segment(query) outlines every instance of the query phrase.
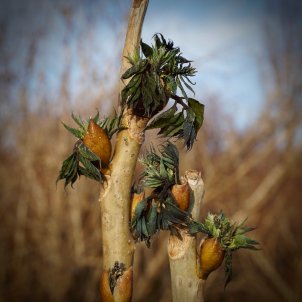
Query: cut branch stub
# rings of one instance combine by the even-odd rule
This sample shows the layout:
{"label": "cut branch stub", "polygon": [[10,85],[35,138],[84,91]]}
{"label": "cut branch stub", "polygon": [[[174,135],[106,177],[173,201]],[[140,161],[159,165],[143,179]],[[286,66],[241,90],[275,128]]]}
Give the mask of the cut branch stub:
{"label": "cut branch stub", "polygon": [[[187,233],[186,230],[181,230],[181,235],[182,239],[176,236],[170,235],[168,245],[168,251],[170,267],[173,302],[194,301],[203,301],[203,292],[204,280],[200,279],[197,274],[198,269],[197,264],[196,236],[192,236]],[[204,194],[204,184],[201,178],[200,172],[194,170],[190,170],[185,173],[185,179],[193,192],[194,199],[192,211],[192,219],[198,219],[203,196]]]}

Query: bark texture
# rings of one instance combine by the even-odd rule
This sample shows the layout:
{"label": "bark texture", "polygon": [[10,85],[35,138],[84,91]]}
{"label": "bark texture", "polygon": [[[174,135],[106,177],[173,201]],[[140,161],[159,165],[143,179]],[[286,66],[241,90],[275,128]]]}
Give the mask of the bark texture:
{"label": "bark texture", "polygon": [[[199,264],[197,258],[196,236],[190,236],[185,231],[181,231],[182,240],[175,236],[170,236],[168,244],[168,251],[170,267],[172,292],[173,302],[178,302],[189,301],[187,302],[203,301],[203,289],[205,281],[198,278]],[[204,191],[204,184],[198,171],[190,170],[185,173],[185,181],[187,181],[191,188],[194,196],[192,208],[192,218],[198,220],[199,218]]]}
{"label": "bark texture", "polygon": [[[129,228],[130,193],[133,175],[141,145],[144,140],[144,130],[148,120],[134,116],[129,109],[124,114],[122,122],[127,128],[118,133],[113,158],[110,165],[110,172],[107,176],[107,181],[101,186],[100,199],[102,234],[103,258],[103,271],[102,276],[108,276],[110,279],[110,271],[114,266],[116,262],[120,265],[125,268],[125,273],[118,278],[113,293],[114,301],[131,301],[132,289],[132,270],[134,247],[134,243]],[[139,45],[140,37],[144,18],[148,3],[148,0],[134,0],[132,4],[123,54],[121,68],[121,74],[130,67],[128,61],[123,57],[134,52]],[[120,90],[123,88],[124,83],[121,81]]]}

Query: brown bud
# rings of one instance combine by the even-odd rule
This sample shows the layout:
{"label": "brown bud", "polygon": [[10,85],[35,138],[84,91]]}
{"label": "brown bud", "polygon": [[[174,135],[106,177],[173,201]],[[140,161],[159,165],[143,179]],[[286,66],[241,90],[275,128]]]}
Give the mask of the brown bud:
{"label": "brown bud", "polygon": [[101,159],[102,164],[108,165],[110,160],[111,154],[111,143],[109,138],[105,130],[100,127],[93,119],[89,120],[88,128],[87,132],[83,138],[83,143],[94,153]]}
{"label": "brown bud", "polygon": [[171,190],[176,202],[178,206],[181,210],[186,211],[189,209],[190,203],[190,188],[188,184],[188,183],[184,184],[180,184],[182,185],[177,184],[173,185],[172,190]]}
{"label": "brown bud", "polygon": [[118,279],[114,290],[113,296],[115,301],[124,302],[130,302],[132,297],[133,283],[133,270],[132,266],[126,270]]}
{"label": "brown bud", "polygon": [[101,276],[100,283],[100,297],[102,302],[114,302],[114,299],[110,288],[109,281],[109,276],[108,271],[103,271]]}
{"label": "brown bud", "polygon": [[145,193],[144,191],[140,193],[134,193],[131,200],[131,208],[130,215],[131,219],[133,219],[135,212],[136,207],[139,202],[145,198]]}
{"label": "brown bud", "polygon": [[203,242],[200,247],[200,267],[201,271],[200,274],[200,278],[206,280],[209,274],[220,266],[224,258],[225,254],[225,252],[220,243],[219,243],[217,238],[208,238],[203,241]]}

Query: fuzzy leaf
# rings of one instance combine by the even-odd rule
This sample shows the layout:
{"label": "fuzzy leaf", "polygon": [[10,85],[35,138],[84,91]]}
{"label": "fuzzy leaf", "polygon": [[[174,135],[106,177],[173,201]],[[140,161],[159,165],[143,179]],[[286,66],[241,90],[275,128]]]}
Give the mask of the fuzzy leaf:
{"label": "fuzzy leaf", "polygon": [[152,121],[150,123],[147,127],[147,129],[161,128],[167,125],[171,122],[171,119],[174,115],[177,109],[176,105],[173,105],[171,108],[165,111],[159,115]]}
{"label": "fuzzy leaf", "polygon": [[72,128],[68,126],[62,122],[63,126],[72,134],[77,137],[77,138],[82,139],[84,135],[84,132],[74,128]]}
{"label": "fuzzy leaf", "polygon": [[147,61],[145,60],[141,60],[136,63],[136,64],[131,67],[122,75],[122,79],[127,79],[134,75],[138,73],[142,73],[145,69],[147,65]]}
{"label": "fuzzy leaf", "polygon": [[195,132],[197,133],[201,126],[202,126],[204,118],[204,105],[200,103],[196,100],[192,98],[189,98],[188,100],[188,104],[195,114],[195,118],[194,123]]}
{"label": "fuzzy leaf", "polygon": [[72,118],[79,127],[84,131],[88,130],[86,128],[88,127],[85,127],[84,123],[80,117],[81,116],[75,116],[72,112]]}
{"label": "fuzzy leaf", "polygon": [[188,97],[181,83],[181,82],[177,76],[175,79],[175,80],[178,87],[178,89],[179,87],[181,91],[183,96],[187,101],[188,99]]}
{"label": "fuzzy leaf", "polygon": [[72,153],[68,158],[64,160],[58,177],[56,181],[57,182],[60,180],[65,179],[64,187],[66,187],[70,182],[72,186],[75,181],[76,181],[76,177],[77,165],[77,157],[75,153]]}
{"label": "fuzzy leaf", "polygon": [[225,257],[225,286],[223,287],[227,288],[226,287],[231,280],[232,278],[232,253],[231,251],[227,251]]}
{"label": "fuzzy leaf", "polygon": [[153,204],[155,205],[152,205],[150,210],[147,222],[147,226],[150,236],[151,236],[155,233],[156,229],[157,215],[157,208],[158,208],[157,204]]}
{"label": "fuzzy leaf", "polygon": [[86,146],[82,143],[78,146],[78,148],[79,152],[81,156],[82,156],[90,161],[100,161],[100,158],[94,153]]}
{"label": "fuzzy leaf", "polygon": [[146,220],[144,216],[142,216],[141,219],[141,228],[143,237],[141,239],[143,240],[144,237],[148,238],[149,237],[149,233],[147,227]]}
{"label": "fuzzy leaf", "polygon": [[140,43],[141,44],[141,48],[143,53],[146,58],[151,56],[153,52],[153,51],[152,47],[151,47],[147,44],[143,42],[142,43],[142,39]]}
{"label": "fuzzy leaf", "polygon": [[140,218],[143,212],[146,208],[146,204],[147,205],[145,201],[143,200],[141,201],[137,204],[137,205],[135,209],[135,216],[136,218]]}
{"label": "fuzzy leaf", "polygon": [[93,121],[96,123],[98,123],[99,119],[99,112],[98,110],[96,114],[93,118]]}
{"label": "fuzzy leaf", "polygon": [[165,90],[170,94],[175,95],[177,91],[177,85],[174,77],[172,76],[165,76],[163,79],[165,83]]}
{"label": "fuzzy leaf", "polygon": [[81,156],[79,160],[87,170],[89,174],[93,175],[94,177],[94,179],[96,179],[100,181],[102,180],[102,176],[100,172],[91,162],[91,161],[86,158]]}
{"label": "fuzzy leaf", "polygon": [[182,82],[186,87],[188,89],[195,95],[195,93],[191,86],[187,83],[186,82],[184,77],[182,76],[180,76],[180,79]]}

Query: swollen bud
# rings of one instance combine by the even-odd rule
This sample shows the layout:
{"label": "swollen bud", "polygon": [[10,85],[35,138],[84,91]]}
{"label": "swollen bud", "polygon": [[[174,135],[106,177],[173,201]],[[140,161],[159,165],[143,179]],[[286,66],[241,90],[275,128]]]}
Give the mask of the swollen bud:
{"label": "swollen bud", "polygon": [[88,128],[87,132],[83,138],[83,143],[94,153],[101,159],[101,163],[106,165],[107,167],[108,165],[110,160],[111,154],[111,143],[109,138],[105,130],[100,127],[93,119],[89,120]]}
{"label": "swollen bud", "polygon": [[186,211],[189,209],[190,203],[190,187],[189,187],[188,183],[184,184],[174,184],[171,191],[176,202],[178,206],[181,210]]}
{"label": "swollen bud", "polygon": [[223,248],[220,243],[219,243],[217,238],[206,238],[200,247],[200,267],[201,271],[199,277],[204,280],[206,280],[208,276],[211,272],[215,270],[222,264],[225,254],[225,252]]}
{"label": "swollen bud", "polygon": [[109,281],[109,276],[108,271],[103,270],[100,281],[100,295],[101,301],[112,302],[114,302],[114,298],[110,288]]}

